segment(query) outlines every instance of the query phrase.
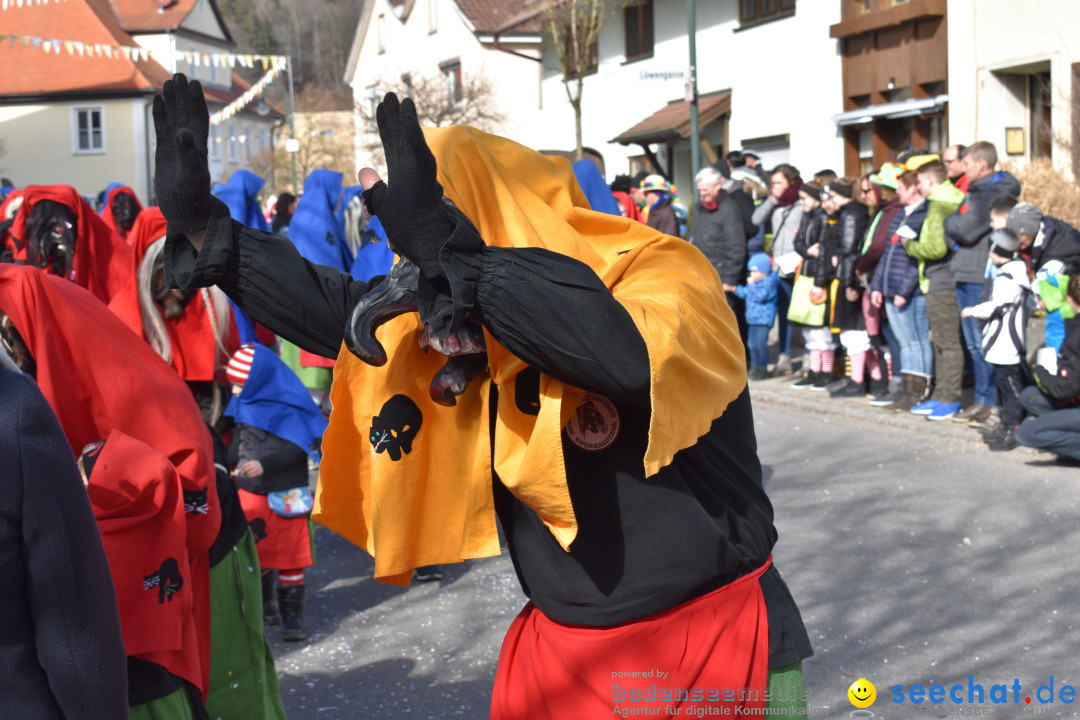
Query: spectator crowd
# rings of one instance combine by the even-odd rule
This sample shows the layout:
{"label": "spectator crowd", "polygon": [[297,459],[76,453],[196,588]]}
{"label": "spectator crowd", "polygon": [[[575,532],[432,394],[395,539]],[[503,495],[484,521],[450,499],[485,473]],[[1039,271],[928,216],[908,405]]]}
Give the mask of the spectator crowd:
{"label": "spectator crowd", "polygon": [[674,187],[660,175],[619,176],[611,186],[622,214],[684,238],[699,248],[714,265],[746,346],[749,378],[753,381],[793,374],[792,340],[798,330],[804,351],[801,372],[791,387],[836,398],[863,399],[882,410],[970,424],[980,431],[990,450],[1008,451],[1022,444],[1054,452],[1062,462],[1080,461],[1080,353],[1080,327],[1075,319],[1080,303],[1080,232],[1029,202],[1020,202],[1021,184],[1010,172],[999,168],[995,145],[984,141],[947,147],[942,154],[910,150],[862,177],[843,177],[824,169],[807,180],[789,163],[765,171],[754,153],[735,151],[700,171],[695,178],[700,201],[687,213]]}

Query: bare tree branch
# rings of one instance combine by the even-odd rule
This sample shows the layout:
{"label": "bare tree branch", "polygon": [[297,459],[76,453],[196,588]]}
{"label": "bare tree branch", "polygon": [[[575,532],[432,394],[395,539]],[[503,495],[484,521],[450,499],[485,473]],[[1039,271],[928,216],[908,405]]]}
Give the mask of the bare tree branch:
{"label": "bare tree branch", "polygon": [[[379,99],[387,92],[394,92],[400,98],[411,97],[416,106],[418,118],[422,126],[440,127],[458,124],[472,126],[485,131],[495,131],[507,120],[507,115],[500,111],[492,85],[481,72],[462,75],[459,99],[455,101],[448,93],[442,76],[406,73],[397,78],[382,77],[376,82]],[[372,164],[381,167],[385,164],[372,106],[366,103],[357,103],[356,111],[363,119],[368,132],[364,133],[360,148],[370,156]]]}

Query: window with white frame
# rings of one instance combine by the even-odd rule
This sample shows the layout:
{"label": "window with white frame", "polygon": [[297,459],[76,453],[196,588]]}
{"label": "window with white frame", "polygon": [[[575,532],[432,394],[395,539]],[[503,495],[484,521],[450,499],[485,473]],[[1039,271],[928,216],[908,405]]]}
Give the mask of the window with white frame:
{"label": "window with white frame", "polygon": [[207,7],[207,3],[206,0],[199,0],[198,5],[198,14],[201,16],[205,16]]}
{"label": "window with white frame", "polygon": [[221,141],[221,133],[219,124],[211,124],[209,130],[208,142],[209,148],[209,155],[212,160],[221,160],[222,156]]}
{"label": "window with white frame", "polygon": [[198,79],[198,74],[197,72],[199,55],[197,46],[193,45],[188,45],[188,79]]}
{"label": "window with white frame", "polygon": [[252,156],[252,146],[254,142],[252,135],[252,126],[250,122],[245,122],[242,128],[242,133],[240,139],[243,146],[243,158],[245,163],[250,163]]}
{"label": "window with white frame", "polygon": [[92,106],[73,106],[72,111],[72,145],[74,154],[101,154],[106,152],[104,116],[104,105],[94,105]]}
{"label": "window with white frame", "polygon": [[268,142],[267,133],[265,132],[265,128],[260,128],[259,139],[259,155],[265,155],[268,151]]}
{"label": "window with white frame", "polygon": [[212,84],[219,84],[219,74],[220,70],[218,64],[221,61],[220,56],[215,58],[212,54],[210,57],[209,76],[209,82]]}
{"label": "window with white frame", "polygon": [[456,59],[439,64],[443,80],[443,96],[444,102],[448,105],[456,105],[462,102],[463,98],[462,72],[460,59]]}
{"label": "window with white frame", "polygon": [[373,129],[377,128],[376,115],[377,108],[380,100],[380,89],[378,84],[374,84],[367,87],[365,95],[366,105],[366,118],[369,129]]}
{"label": "window with white frame", "polygon": [[238,161],[238,122],[234,119],[230,119],[227,124],[228,146],[228,161],[234,163]]}

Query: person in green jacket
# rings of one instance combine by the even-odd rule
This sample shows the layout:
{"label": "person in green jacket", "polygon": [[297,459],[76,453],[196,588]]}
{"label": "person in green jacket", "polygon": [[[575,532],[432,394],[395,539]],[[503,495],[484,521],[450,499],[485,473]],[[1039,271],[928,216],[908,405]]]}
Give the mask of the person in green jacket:
{"label": "person in green jacket", "polygon": [[959,331],[960,313],[949,263],[950,254],[944,231],[944,219],[957,211],[965,195],[948,180],[946,167],[939,159],[933,159],[916,167],[918,189],[928,202],[927,214],[917,240],[905,241],[905,248],[908,255],[918,260],[920,289],[926,296],[927,309],[934,346],[936,384],[932,396],[927,400],[912,407],[910,412],[925,416],[929,420],[944,420],[952,417],[960,408],[961,386],[964,360]]}

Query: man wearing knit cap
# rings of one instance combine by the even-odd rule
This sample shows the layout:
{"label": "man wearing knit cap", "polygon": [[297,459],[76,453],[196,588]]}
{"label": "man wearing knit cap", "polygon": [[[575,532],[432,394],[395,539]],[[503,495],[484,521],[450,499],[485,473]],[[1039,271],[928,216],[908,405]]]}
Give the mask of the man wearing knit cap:
{"label": "man wearing knit cap", "polygon": [[1007,222],[1007,227],[1018,235],[1019,241],[1018,257],[1024,260],[1030,273],[1036,272],[1051,260],[1060,260],[1065,266],[1064,274],[1073,275],[1080,269],[1080,232],[1060,219],[1044,216],[1039,207],[1030,203],[1020,203],[1010,211]]}

